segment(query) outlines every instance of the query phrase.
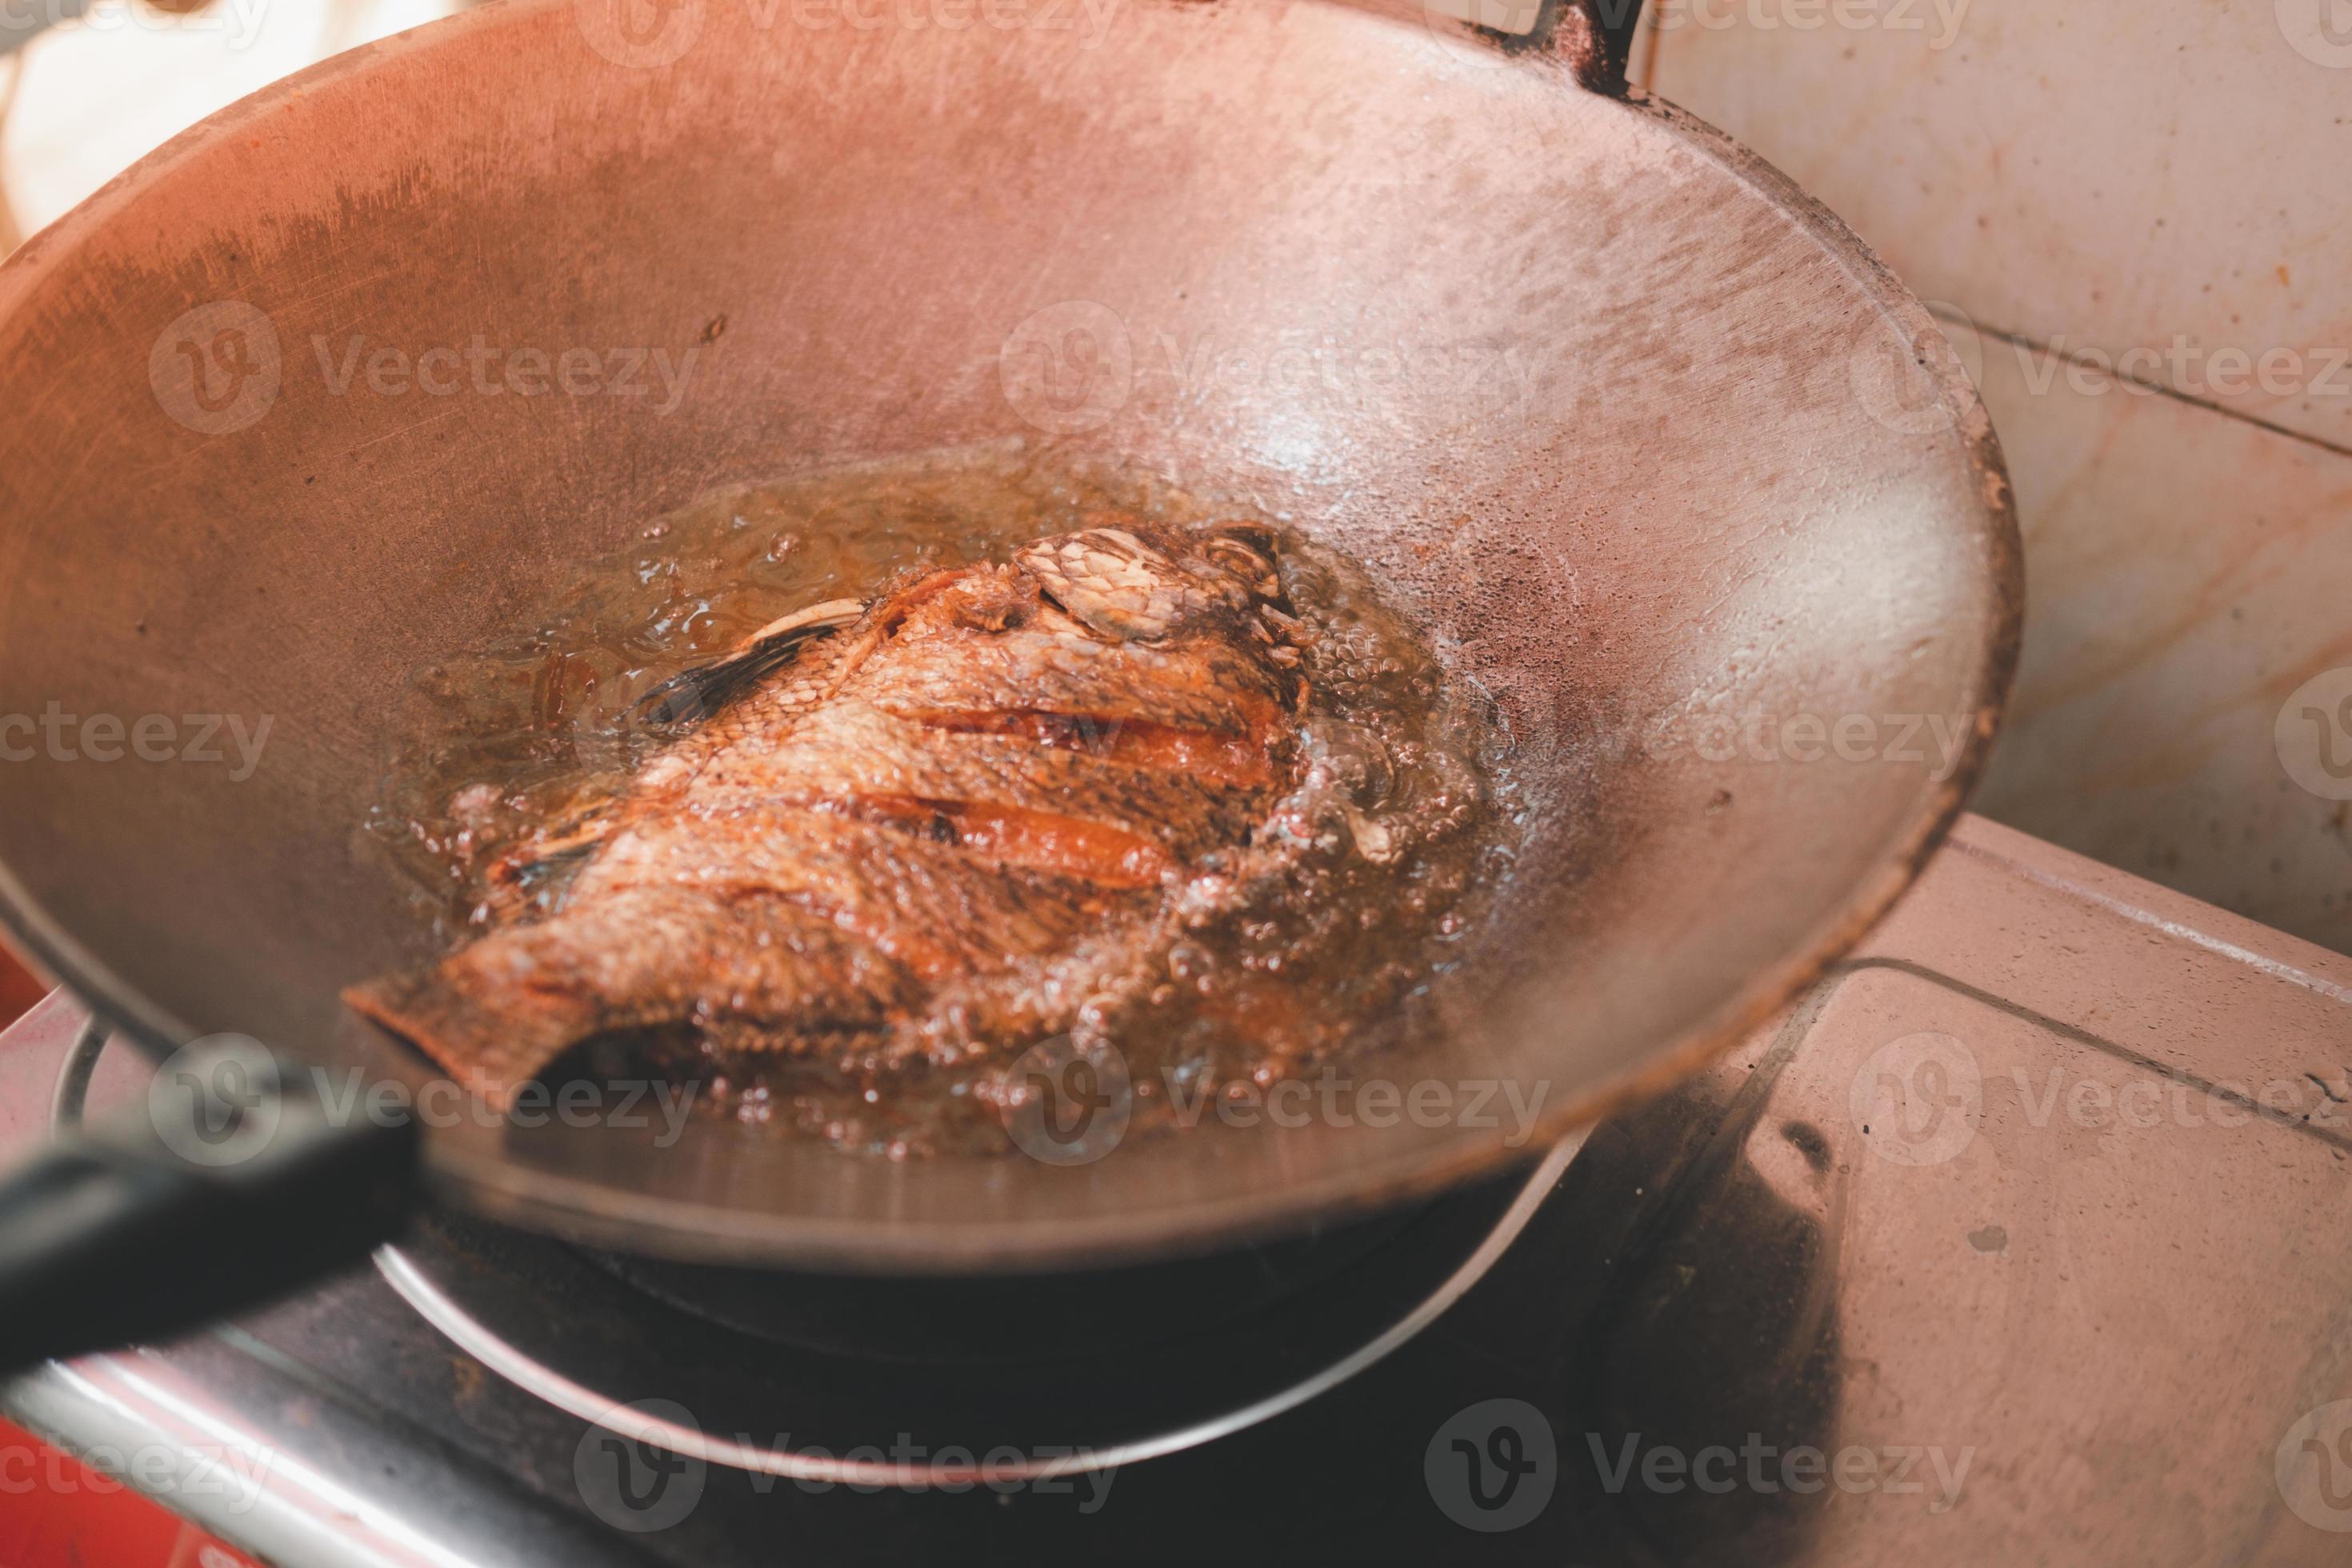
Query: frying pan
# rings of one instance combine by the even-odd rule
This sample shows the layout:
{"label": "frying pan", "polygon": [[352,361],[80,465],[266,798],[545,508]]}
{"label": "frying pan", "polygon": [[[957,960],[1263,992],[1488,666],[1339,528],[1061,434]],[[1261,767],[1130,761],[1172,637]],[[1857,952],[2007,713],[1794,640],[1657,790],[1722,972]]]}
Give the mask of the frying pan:
{"label": "frying pan", "polygon": [[[666,1147],[639,1130],[453,1120],[376,1138],[289,1135],[295,1183],[73,1145],[11,1190],[0,1277],[64,1293],[131,1215],[157,1266],[191,1249],[278,1282],[377,1237],[414,1184],[518,1226],[668,1260],[904,1273],[1069,1268],[1212,1248],[1396,1203],[1494,1167],[1681,1074],[1781,1005],[1885,911],[1938,839],[1985,760],[2017,649],[2021,582],[2008,486],[1985,415],[1931,321],[1845,227],[1754,157],[1670,106],[1623,89],[1624,6],[1548,8],[1516,39],[1388,3],[1135,0],[870,8],[726,0],[509,0],[345,55],[227,109],[145,160],[0,267],[0,712],[168,719],[184,751],[201,715],[272,725],[258,763],[97,758],[109,730],[0,765],[0,902],[13,929],[76,991],[153,1053],[217,1032],[410,1089],[432,1076],[417,1056],[342,1012],[339,986],[430,955],[431,938],[361,830],[384,784],[394,714],[423,668],[509,632],[553,567],[617,550],[651,518],[719,488],[876,457],[1001,442],[1148,472],[1297,526],[1370,562],[1508,720],[1531,826],[1439,1042],[1364,1072],[1542,1095],[1530,1139],[1474,1117],[1203,1124],[1075,1166],[1019,1158],[867,1161],[711,1120]],[[183,1202],[177,1225],[122,1192],[124,1166]],[[109,1221],[57,1222],[60,1191]],[[653,354],[692,368],[669,396]]]}

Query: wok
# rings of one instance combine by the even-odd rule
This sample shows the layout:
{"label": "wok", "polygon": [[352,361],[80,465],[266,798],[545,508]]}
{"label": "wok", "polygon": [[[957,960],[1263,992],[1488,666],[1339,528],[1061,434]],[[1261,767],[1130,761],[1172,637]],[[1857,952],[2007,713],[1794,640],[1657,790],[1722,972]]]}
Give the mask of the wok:
{"label": "wok", "polygon": [[[1378,3],[1048,5],[867,9],[710,0],[514,0],[352,51],[226,110],[141,163],[0,267],[0,714],[145,717],[270,720],[257,765],[100,753],[107,729],[0,765],[0,900],[11,926],[71,987],[153,1052],[222,1031],[412,1087],[432,1077],[420,1058],[343,1013],[339,986],[428,956],[432,940],[362,833],[392,754],[387,719],[425,667],[509,631],[551,567],[617,549],[650,518],[720,487],[875,457],[1005,440],[1147,471],[1296,524],[1371,562],[1508,719],[1532,815],[1528,842],[1439,1045],[1373,1070],[1405,1083],[1510,1082],[1544,1094],[1531,1141],[1499,1124],[1203,1125],[1073,1166],[1018,1158],[879,1162],[711,1121],[669,1147],[615,1127],[434,1125],[311,1180],[301,1207],[205,1187],[214,1248],[321,1248],[318,1232],[390,1224],[414,1165],[436,1196],[584,1243],[670,1259],[891,1272],[1052,1269],[1197,1251],[1373,1209],[1490,1169],[1681,1074],[1783,1003],[1888,909],[1957,811],[1991,742],[2019,638],[2019,548],[1996,440],[1928,316],[1841,223],[1748,153],[1667,104],[1624,92],[1622,29],[1555,6],[1517,39]],[[692,369],[669,398],[654,351]],[[370,379],[382,349],[412,368]],[[641,395],[611,384],[634,356]]]}

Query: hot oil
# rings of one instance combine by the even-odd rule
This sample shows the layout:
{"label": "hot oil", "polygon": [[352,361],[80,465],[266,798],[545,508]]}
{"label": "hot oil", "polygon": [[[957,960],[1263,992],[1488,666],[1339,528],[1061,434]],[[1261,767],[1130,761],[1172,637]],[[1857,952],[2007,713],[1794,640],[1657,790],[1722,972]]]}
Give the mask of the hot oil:
{"label": "hot oil", "polygon": [[[1400,1035],[1455,966],[1512,860],[1521,813],[1508,767],[1508,738],[1481,692],[1446,671],[1439,653],[1352,561],[1285,531],[1283,586],[1299,620],[1310,702],[1302,728],[1300,784],[1265,827],[1300,846],[1293,874],[1241,906],[1203,919],[1164,953],[1164,974],[1085,1009],[1069,1042],[971,1042],[908,1061],[852,1055],[816,1061],[720,1047],[690,1027],[603,1040],[585,1047],[600,1073],[650,1068],[697,1082],[699,1111],[890,1157],[1003,1149],[1017,1100],[1042,1089],[1021,1066],[1088,1055],[1096,1080],[1132,1106],[1129,1134],[1217,1117],[1217,1099],[1243,1103],[1278,1080],[1339,1071]],[[1089,514],[1119,510],[1180,524],[1240,516],[1138,475],[1045,462],[1017,448],[988,447],[829,471],[709,497],[646,527],[632,550],[571,573],[512,637],[419,673],[384,803],[369,824],[450,946],[562,899],[560,877],[528,886],[520,915],[493,893],[488,872],[518,841],[611,799],[670,737],[634,717],[646,692],[782,616],[826,599],[870,597],[906,573],[1006,558],[1013,545],[1088,525]]]}

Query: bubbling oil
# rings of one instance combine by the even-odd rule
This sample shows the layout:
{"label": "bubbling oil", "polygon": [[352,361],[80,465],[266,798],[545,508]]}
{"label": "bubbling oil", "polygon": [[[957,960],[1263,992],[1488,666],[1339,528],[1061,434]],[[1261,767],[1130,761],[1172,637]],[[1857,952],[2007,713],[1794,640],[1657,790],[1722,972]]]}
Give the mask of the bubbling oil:
{"label": "bubbling oil", "polygon": [[[1284,529],[1283,586],[1299,620],[1310,706],[1301,724],[1302,780],[1264,830],[1289,834],[1298,849],[1290,877],[1194,923],[1160,957],[1164,974],[1111,1010],[1087,1008],[1070,1039],[895,1060],[856,1052],[820,1059],[723,1046],[689,1026],[603,1038],[582,1047],[601,1076],[652,1071],[695,1083],[698,1111],[890,1158],[1007,1149],[1040,1051],[1083,1057],[1122,1100],[1130,1137],[1194,1122],[1283,1080],[1330,1070],[1392,1043],[1454,968],[1515,860],[1524,811],[1511,776],[1509,735],[1496,709],[1351,559]],[[422,914],[451,947],[510,917],[492,896],[489,871],[520,840],[626,790],[638,767],[670,738],[634,720],[644,694],[785,614],[825,599],[869,597],[906,570],[1005,560],[1013,547],[1119,510],[1181,525],[1246,514],[1181,492],[1156,477],[1047,459],[1017,447],[989,447],[860,465],[711,495],[645,526],[631,549],[568,572],[511,636],[416,673],[382,802],[368,824]],[[561,901],[561,881],[526,889],[541,910]]]}

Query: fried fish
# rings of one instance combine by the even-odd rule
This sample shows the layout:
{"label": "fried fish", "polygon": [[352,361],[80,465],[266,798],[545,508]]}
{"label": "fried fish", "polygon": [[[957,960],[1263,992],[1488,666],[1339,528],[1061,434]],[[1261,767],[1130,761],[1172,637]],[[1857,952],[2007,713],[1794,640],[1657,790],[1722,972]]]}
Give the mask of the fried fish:
{"label": "fried fish", "polygon": [[785,616],[724,658],[656,689],[642,711],[680,731],[615,799],[585,820],[541,833],[499,868],[509,886],[565,868],[571,879],[550,911],[505,925],[424,971],[376,979],[346,991],[347,1005],[422,1047],[467,1087],[500,1107],[577,1042],[611,1031],[690,1023],[729,1048],[897,1056],[1012,1045],[1057,1033],[1158,970],[1184,929],[1282,874],[1299,846],[1281,830],[1277,807],[1301,770],[1298,723],[1307,698],[1274,531],[1252,522],[1177,531],[1121,514],[1013,550],[1011,558],[906,580],[868,605],[839,600]]}

